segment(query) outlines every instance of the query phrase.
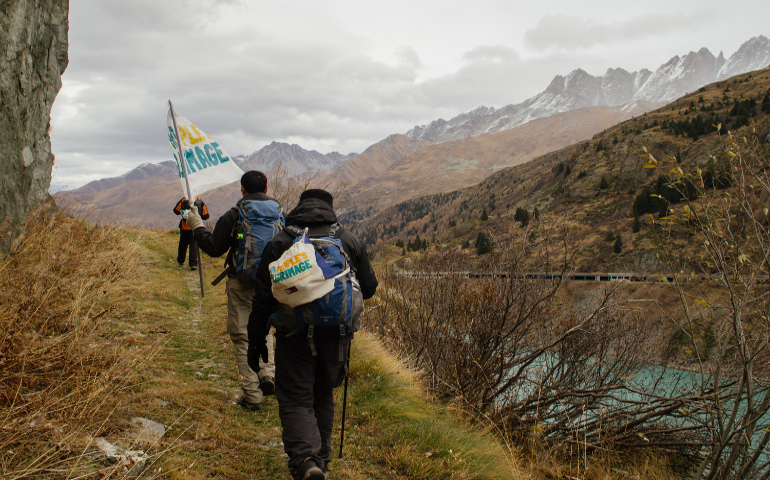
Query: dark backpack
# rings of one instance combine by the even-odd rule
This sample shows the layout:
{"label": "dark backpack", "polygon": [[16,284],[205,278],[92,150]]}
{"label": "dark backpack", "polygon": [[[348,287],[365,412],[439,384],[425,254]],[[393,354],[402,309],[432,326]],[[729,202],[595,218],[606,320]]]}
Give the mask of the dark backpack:
{"label": "dark backpack", "polygon": [[233,258],[238,278],[245,282],[256,282],[256,273],[259,266],[262,253],[267,243],[283,229],[284,219],[280,206],[273,200],[242,200],[239,209],[239,220],[235,227],[238,237],[239,244]]}
{"label": "dark backpack", "polygon": [[[355,274],[355,270],[337,235],[342,231],[340,223],[334,223],[326,234],[308,236],[314,247],[335,276],[349,268],[348,273],[335,280],[333,290],[325,296],[311,302],[293,308],[285,304],[279,304],[278,316],[271,317],[271,324],[288,336],[305,333],[312,341],[314,326],[337,326],[341,337],[358,331],[360,324],[360,316],[363,309],[363,297]],[[292,236],[301,237],[305,230],[292,225],[285,227],[284,231]],[[311,349],[316,353],[311,340]]]}

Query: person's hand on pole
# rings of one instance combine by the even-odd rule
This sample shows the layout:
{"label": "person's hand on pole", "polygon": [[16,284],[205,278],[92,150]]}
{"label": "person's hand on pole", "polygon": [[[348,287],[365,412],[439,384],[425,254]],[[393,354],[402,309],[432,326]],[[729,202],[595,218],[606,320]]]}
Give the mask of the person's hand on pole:
{"label": "person's hand on pole", "polygon": [[193,205],[190,209],[185,211],[185,212],[182,216],[190,229],[193,231],[198,228],[204,226],[203,221],[198,213],[197,206]]}

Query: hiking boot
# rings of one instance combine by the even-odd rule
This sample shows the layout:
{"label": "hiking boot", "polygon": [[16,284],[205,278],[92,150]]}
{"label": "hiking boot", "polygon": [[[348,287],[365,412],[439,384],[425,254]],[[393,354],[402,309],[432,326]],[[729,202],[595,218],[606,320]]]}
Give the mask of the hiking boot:
{"label": "hiking boot", "polygon": [[262,408],[260,403],[254,403],[248,402],[244,397],[239,400],[238,405],[247,410],[254,411],[258,411]]}
{"label": "hiking boot", "polygon": [[190,270],[196,270],[198,269],[197,265],[193,265],[195,266],[190,266]]}
{"label": "hiking boot", "polygon": [[326,476],[322,470],[315,462],[312,458],[307,458],[300,466],[292,470],[292,476],[294,480],[325,480]]}
{"label": "hiking boot", "polygon": [[260,388],[265,396],[272,395],[275,393],[275,385],[273,377],[269,376],[264,376],[260,381]]}

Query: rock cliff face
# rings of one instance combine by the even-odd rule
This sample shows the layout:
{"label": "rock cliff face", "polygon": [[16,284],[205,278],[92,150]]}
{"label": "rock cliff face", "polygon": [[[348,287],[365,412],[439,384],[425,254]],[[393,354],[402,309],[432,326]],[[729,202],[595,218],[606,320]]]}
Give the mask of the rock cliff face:
{"label": "rock cliff face", "polygon": [[27,213],[47,203],[55,208],[48,191],[54,157],[52,153],[49,134],[51,107],[61,87],[61,76],[68,63],[68,22],[69,0],[0,0],[0,251],[8,251],[23,232]]}

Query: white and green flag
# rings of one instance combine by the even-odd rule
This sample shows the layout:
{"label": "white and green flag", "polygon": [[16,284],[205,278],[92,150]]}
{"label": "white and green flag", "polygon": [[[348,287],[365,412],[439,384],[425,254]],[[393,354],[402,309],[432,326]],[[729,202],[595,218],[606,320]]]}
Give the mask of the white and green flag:
{"label": "white and green flag", "polygon": [[181,115],[176,114],[176,121],[189,176],[190,192],[188,192],[185,179],[185,168],[181,162],[175,134],[171,108],[167,114],[168,136],[177,166],[183,191],[194,196],[199,195],[211,190],[240,180],[243,172],[232,160],[218,143]]}

